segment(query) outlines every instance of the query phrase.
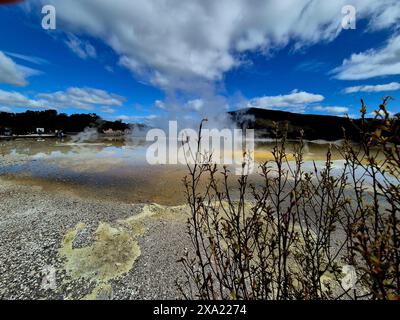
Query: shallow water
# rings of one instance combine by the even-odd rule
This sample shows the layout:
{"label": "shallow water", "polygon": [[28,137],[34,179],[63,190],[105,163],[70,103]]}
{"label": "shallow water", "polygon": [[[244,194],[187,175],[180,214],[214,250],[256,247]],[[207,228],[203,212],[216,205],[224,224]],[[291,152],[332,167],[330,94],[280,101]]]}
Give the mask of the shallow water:
{"label": "shallow water", "polygon": [[[37,140],[33,139],[21,139],[5,141],[0,141],[0,177],[23,184],[40,186],[47,191],[68,193],[83,197],[98,198],[113,201],[121,201],[129,203],[157,203],[167,205],[180,204],[184,202],[184,188],[181,180],[187,173],[186,165],[149,165],[146,160],[146,151],[149,144],[140,138],[127,140],[117,139],[100,139],[95,141],[83,143],[74,143],[69,140],[61,141],[54,139]],[[313,160],[319,166],[323,166],[329,144],[325,142],[305,142],[305,170],[313,170]],[[256,141],[255,160],[261,162],[272,159],[273,141]],[[343,164],[340,154],[333,145],[332,150],[334,166],[340,169]],[[296,142],[289,140],[287,147],[288,154],[292,153]],[[254,174],[255,179],[259,175]]]}

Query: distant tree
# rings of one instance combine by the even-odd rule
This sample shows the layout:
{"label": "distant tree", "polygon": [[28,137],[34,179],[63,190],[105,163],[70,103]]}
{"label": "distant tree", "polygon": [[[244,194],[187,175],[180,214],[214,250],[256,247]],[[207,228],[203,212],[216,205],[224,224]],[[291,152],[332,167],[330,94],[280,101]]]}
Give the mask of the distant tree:
{"label": "distant tree", "polygon": [[26,134],[35,133],[37,128],[44,128],[45,132],[48,133],[54,132],[57,130],[61,130],[65,132],[80,132],[89,127],[99,128],[105,126],[114,130],[124,130],[130,127],[128,125],[120,121],[111,122],[101,119],[101,117],[94,113],[88,114],[76,114],[68,115],[64,113],[58,114],[57,110],[46,110],[44,111],[28,111],[21,113],[14,113],[0,112],[0,134],[4,134],[6,128],[11,128],[14,134]]}
{"label": "distant tree", "polygon": [[117,131],[123,131],[129,129],[130,127],[129,125],[124,123],[120,120],[118,120],[113,122],[109,121],[103,121],[101,125],[99,126],[99,130],[103,132],[112,129],[110,130]]}

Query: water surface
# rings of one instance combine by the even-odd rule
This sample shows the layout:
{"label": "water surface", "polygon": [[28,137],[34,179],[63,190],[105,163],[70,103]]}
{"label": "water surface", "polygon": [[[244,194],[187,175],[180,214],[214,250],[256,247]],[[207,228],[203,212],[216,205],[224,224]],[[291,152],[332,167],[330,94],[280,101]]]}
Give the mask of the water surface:
{"label": "water surface", "polygon": [[[58,192],[80,196],[132,203],[156,203],[168,205],[184,203],[184,188],[181,180],[187,173],[186,165],[149,165],[146,160],[146,151],[149,143],[140,138],[125,139],[121,138],[110,138],[78,143],[70,139],[60,141],[56,139],[32,139],[0,140],[0,177],[23,184],[40,186],[47,191]],[[329,144],[323,141],[305,142],[305,167],[312,170],[314,160],[318,166],[323,166]],[[262,140],[256,142],[255,158],[258,163],[272,159],[273,141]],[[339,168],[344,164],[340,153],[334,143],[332,150],[334,164]],[[298,142],[289,141],[287,145],[287,152],[290,156]],[[258,177],[256,172],[253,177]]]}

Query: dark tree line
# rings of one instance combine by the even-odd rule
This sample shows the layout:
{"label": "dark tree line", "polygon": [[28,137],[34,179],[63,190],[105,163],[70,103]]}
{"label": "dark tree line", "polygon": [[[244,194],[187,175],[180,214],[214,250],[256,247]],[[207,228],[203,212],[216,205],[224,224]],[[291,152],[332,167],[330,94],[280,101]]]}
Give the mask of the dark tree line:
{"label": "dark tree line", "polygon": [[[346,117],[331,116],[325,115],[299,114],[282,111],[258,109],[256,108],[250,108],[248,109],[230,112],[232,119],[241,127],[254,128],[260,137],[272,137],[274,124],[277,124],[282,130],[285,126],[285,130],[289,139],[298,139],[300,130],[303,132],[303,138],[308,140],[323,139],[330,141],[343,139],[343,130],[348,138],[354,141],[359,141],[359,131],[356,129],[361,125],[362,119],[350,119]],[[382,123],[382,119],[374,117],[369,119],[365,119],[365,123],[366,129],[370,132],[375,131]],[[398,122],[400,118],[398,113],[393,117]]]}
{"label": "dark tree line", "polygon": [[71,132],[80,132],[89,127],[94,127],[98,128],[99,132],[110,129],[123,131],[130,128],[128,124],[126,124],[121,121],[108,121],[104,120],[99,116],[95,114],[76,114],[68,115],[64,113],[59,113],[55,110],[47,110],[43,111],[28,111],[21,113],[12,113],[0,112],[0,134],[4,134],[6,131],[11,129],[12,133],[17,135],[35,133],[37,128],[43,128],[46,134],[61,130],[66,133]]}

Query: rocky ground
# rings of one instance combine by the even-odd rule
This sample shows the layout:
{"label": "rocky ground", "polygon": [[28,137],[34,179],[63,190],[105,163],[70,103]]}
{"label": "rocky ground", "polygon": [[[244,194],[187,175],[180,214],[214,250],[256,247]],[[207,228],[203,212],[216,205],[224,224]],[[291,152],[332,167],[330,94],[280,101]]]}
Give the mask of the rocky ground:
{"label": "rocky ground", "polygon": [[[51,179],[41,179],[28,174],[40,165],[40,160],[30,156],[15,155],[10,152],[0,157],[0,299],[172,299],[183,298],[176,285],[177,280],[184,280],[182,266],[178,261],[187,249],[192,248],[187,232],[188,207],[184,206],[172,206],[182,202],[183,191],[177,187],[182,173],[181,169],[153,171],[148,175],[139,175],[144,170],[136,168],[134,179],[138,185],[124,184],[127,195],[121,194],[120,185],[126,174],[121,175],[115,188],[107,179],[108,184],[97,178],[96,172],[85,176],[85,172],[77,171],[78,181],[63,181],[66,176],[62,161],[57,160],[59,179],[57,174]],[[86,158],[84,163],[80,161],[66,163],[69,169],[80,168],[89,162]],[[97,184],[95,188],[81,187],[94,176]],[[339,232],[335,236],[340,243],[343,239],[344,234]],[[22,173],[15,174],[14,169],[23,166]],[[106,174],[112,166],[101,168]],[[95,162],[90,164],[97,169],[99,163]],[[151,204],[152,201],[166,205]],[[256,184],[261,182],[254,177]]]}
{"label": "rocky ground", "polygon": [[50,193],[38,187],[18,185],[10,181],[0,180],[0,299],[173,299],[181,297],[174,282],[182,276],[182,268],[177,261],[182,255],[186,247],[191,247],[186,233],[187,208],[183,207],[164,207],[157,205],[126,204],[107,201],[80,198],[71,194]]}

